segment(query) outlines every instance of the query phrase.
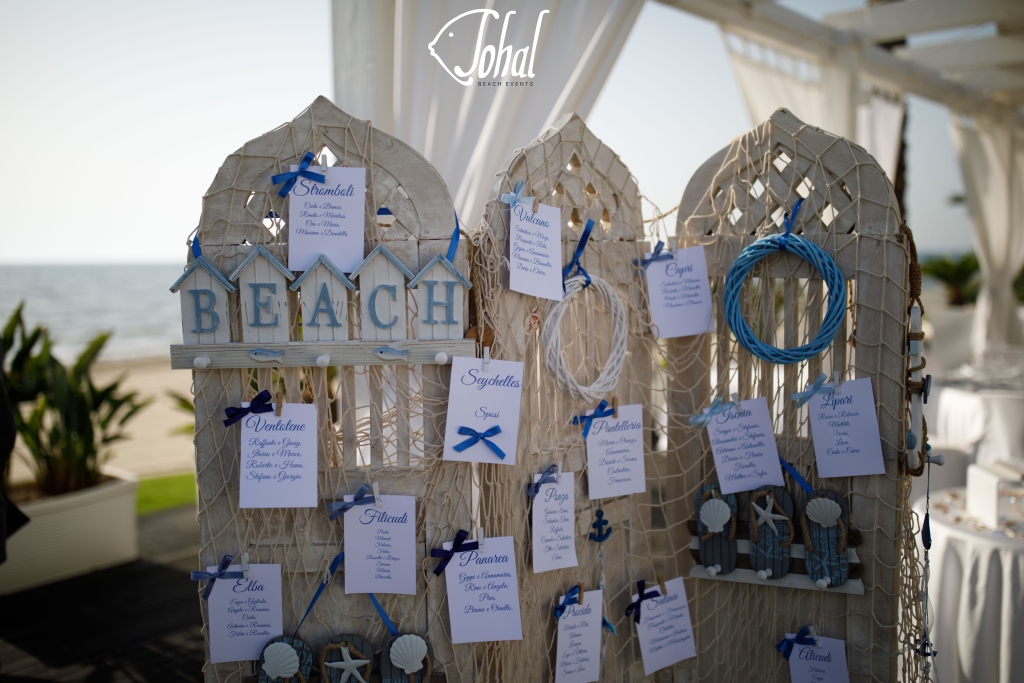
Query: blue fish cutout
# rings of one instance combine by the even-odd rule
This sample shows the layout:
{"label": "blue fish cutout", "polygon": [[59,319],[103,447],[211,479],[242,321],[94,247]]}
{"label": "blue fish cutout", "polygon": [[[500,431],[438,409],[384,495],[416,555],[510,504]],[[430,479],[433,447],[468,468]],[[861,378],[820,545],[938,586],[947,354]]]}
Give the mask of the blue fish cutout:
{"label": "blue fish cutout", "polygon": [[283,358],[283,350],[273,350],[261,348],[251,349],[248,355],[251,359],[262,362],[266,362],[280,360]]}
{"label": "blue fish cutout", "polygon": [[387,346],[374,348],[374,354],[378,357],[384,360],[398,360],[406,358],[409,354],[409,350],[400,350]]}

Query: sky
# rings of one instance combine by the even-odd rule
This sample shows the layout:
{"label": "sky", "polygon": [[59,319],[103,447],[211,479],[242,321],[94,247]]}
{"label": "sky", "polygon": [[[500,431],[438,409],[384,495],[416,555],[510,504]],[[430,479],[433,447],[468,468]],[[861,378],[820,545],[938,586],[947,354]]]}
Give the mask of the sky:
{"label": "sky", "polygon": [[[329,0],[293,0],[286,6],[264,0],[181,1],[162,3],[118,0],[25,2],[0,0],[0,184],[8,192],[0,263],[183,263],[186,238],[198,222],[202,196],[225,157],[249,140],[290,120],[320,94],[333,95]],[[691,174],[706,158],[756,123],[749,120],[717,26],[648,0],[587,122],[628,164],[644,193],[664,210],[676,205]],[[969,250],[969,222],[964,208],[948,206],[947,197],[963,191],[948,130],[948,112],[936,103],[909,97],[907,217],[922,253]],[[816,17],[860,5],[856,0],[787,0],[783,4]]]}

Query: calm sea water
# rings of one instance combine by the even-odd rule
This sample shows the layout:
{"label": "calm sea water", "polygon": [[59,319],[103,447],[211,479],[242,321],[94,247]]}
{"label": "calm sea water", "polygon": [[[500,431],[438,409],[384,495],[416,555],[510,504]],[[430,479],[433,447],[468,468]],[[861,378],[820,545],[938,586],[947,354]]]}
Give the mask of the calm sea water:
{"label": "calm sea water", "polygon": [[25,300],[24,315],[29,326],[37,323],[48,327],[55,342],[55,353],[64,361],[72,360],[94,336],[102,332],[113,332],[102,357],[108,360],[168,356],[169,345],[182,343],[179,299],[168,290],[182,271],[182,266],[173,264],[144,264],[140,265],[0,265],[0,324],[4,324],[20,301]]}

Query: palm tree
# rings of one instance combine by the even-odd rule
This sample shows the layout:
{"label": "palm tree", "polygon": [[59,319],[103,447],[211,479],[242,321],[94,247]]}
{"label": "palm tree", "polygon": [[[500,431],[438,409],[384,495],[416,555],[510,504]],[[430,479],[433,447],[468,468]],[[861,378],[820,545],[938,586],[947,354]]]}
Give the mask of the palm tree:
{"label": "palm tree", "polygon": [[950,306],[962,306],[969,303],[974,303],[977,298],[980,288],[978,260],[973,251],[958,258],[954,258],[947,256],[929,258],[921,264],[923,274],[940,281],[946,286],[947,302]]}

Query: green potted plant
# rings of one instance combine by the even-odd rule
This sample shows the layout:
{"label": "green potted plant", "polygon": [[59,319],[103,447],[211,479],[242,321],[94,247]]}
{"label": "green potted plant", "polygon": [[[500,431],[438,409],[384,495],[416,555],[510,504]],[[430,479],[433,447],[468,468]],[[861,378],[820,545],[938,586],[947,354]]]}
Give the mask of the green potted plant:
{"label": "green potted plant", "polygon": [[52,355],[50,335],[45,327],[26,328],[20,304],[0,334],[0,365],[12,405],[19,439],[15,454],[28,463],[34,475],[33,484],[6,488],[5,493],[14,499],[31,521],[8,540],[8,561],[0,566],[0,595],[137,559],[138,551],[135,512],[136,481],[131,477],[115,476],[103,467],[110,454],[110,445],[124,437],[124,425],[150,402],[122,389],[120,378],[105,386],[96,385],[90,372],[110,334],[102,334],[93,339],[69,368]]}

